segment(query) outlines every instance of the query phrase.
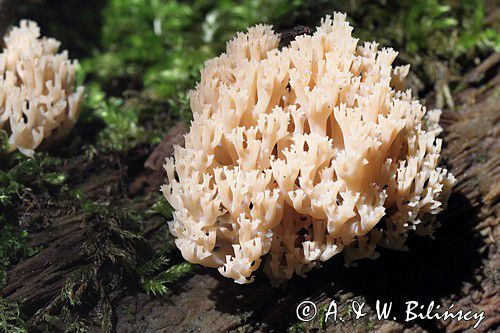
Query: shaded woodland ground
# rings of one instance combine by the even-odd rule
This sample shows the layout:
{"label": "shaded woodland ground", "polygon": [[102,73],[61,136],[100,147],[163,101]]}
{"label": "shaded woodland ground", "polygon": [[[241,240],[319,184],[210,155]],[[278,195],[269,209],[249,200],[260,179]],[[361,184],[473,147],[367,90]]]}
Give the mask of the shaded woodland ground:
{"label": "shaded woodland ground", "polygon": [[[434,301],[444,307],[454,302],[456,308],[485,312],[485,319],[476,332],[497,331],[500,323],[499,271],[500,149],[499,133],[500,77],[500,55],[494,47],[476,46],[459,55],[445,54],[435,46],[444,37],[425,31],[431,44],[416,34],[402,34],[401,63],[412,62],[414,71],[409,83],[429,108],[443,107],[443,163],[458,178],[447,211],[440,216],[441,226],[434,239],[411,237],[408,252],[382,251],[377,261],[360,261],[356,267],[345,268],[343,258],[338,256],[304,278],[294,278],[281,289],[272,288],[261,272],[252,285],[237,285],[212,270],[186,264],[173,245],[165,223],[171,216],[171,211],[159,194],[159,186],[165,181],[161,166],[165,157],[172,153],[172,145],[181,143],[189,118],[184,93],[196,78],[194,64],[221,49],[215,44],[183,63],[174,63],[186,70],[155,78],[156,68],[168,68],[170,64],[132,52],[135,41],[123,41],[132,51],[127,54],[110,47],[90,52],[84,38],[92,41],[102,34],[114,45],[112,32],[121,33],[110,23],[103,23],[110,11],[124,10],[119,3],[78,7],[77,2],[31,1],[13,11],[11,18],[30,17],[41,22],[44,31],[60,38],[73,55],[81,58],[88,96],[81,120],[65,144],[39,153],[31,161],[16,154],[0,158],[1,249],[4,278],[0,308],[0,329],[9,332],[37,331],[198,332],[248,331],[413,332],[468,331],[474,323],[427,320],[404,323],[403,303],[412,299],[424,304]],[[293,9],[275,10],[277,17],[264,17],[284,29],[301,24],[312,26],[330,7],[320,0],[318,7],[310,8],[300,2]],[[367,14],[397,16],[386,12],[392,8],[361,3],[345,8],[359,26],[382,23]],[[305,299],[313,300],[321,313],[312,322],[300,323],[295,314],[296,306]],[[376,300],[393,301],[398,320],[377,321],[374,310]],[[320,322],[331,300],[339,302],[345,322]],[[342,306],[350,300],[365,301],[369,314],[357,321],[350,318],[350,309]],[[484,31],[498,23],[499,9],[488,1],[483,10]],[[179,35],[196,45],[193,22],[187,21],[178,25]],[[420,16],[444,22],[452,12],[437,15],[409,7],[397,10],[415,10]],[[193,21],[197,16],[176,1],[169,13],[183,13]],[[174,52],[187,52],[167,44],[157,51],[166,58],[175,58]],[[63,10],[80,14],[83,20],[55,19]],[[240,26],[213,29],[222,40]],[[363,38],[378,39],[371,27],[358,32]],[[232,18],[235,14],[221,6],[217,15]],[[443,36],[456,30],[454,25],[442,30]],[[75,42],[74,33],[86,36]],[[388,36],[388,41],[394,44],[398,37]],[[200,5],[205,14],[215,12]],[[95,15],[105,8],[107,15]]]}

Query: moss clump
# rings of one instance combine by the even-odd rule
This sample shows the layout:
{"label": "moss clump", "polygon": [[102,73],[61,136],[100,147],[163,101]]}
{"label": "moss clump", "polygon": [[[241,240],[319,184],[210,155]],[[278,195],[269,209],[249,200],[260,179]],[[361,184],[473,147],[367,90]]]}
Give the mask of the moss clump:
{"label": "moss clump", "polygon": [[25,258],[32,256],[37,252],[37,248],[32,248],[27,246],[28,235],[27,231],[16,226],[7,224],[0,226],[0,286],[4,284],[6,276],[6,270],[13,264]]}
{"label": "moss clump", "polygon": [[22,317],[20,309],[20,304],[16,302],[5,299],[0,297],[0,332],[11,333],[23,333],[28,332],[28,327],[26,321]]}
{"label": "moss clump", "polygon": [[6,208],[11,207],[18,203],[22,199],[23,193],[30,192],[43,192],[53,189],[50,185],[58,186],[63,184],[66,178],[62,172],[58,171],[62,164],[62,161],[45,153],[39,153],[33,158],[28,158],[16,153],[4,158],[0,162],[0,207]]}
{"label": "moss clump", "polygon": [[0,285],[4,283],[7,269],[12,265],[36,253],[38,250],[27,246],[29,223],[21,223],[22,209],[18,208],[25,203],[32,201],[34,196],[46,197],[53,193],[60,191],[67,179],[67,175],[63,172],[57,170],[61,165],[61,161],[46,154],[38,154],[33,158],[28,158],[17,153],[4,158],[2,161],[6,170],[0,169],[0,279]]}
{"label": "moss clump", "polygon": [[144,136],[144,130],[138,123],[139,117],[137,109],[123,107],[123,99],[115,98],[109,98],[109,99],[101,102],[95,110],[96,115],[100,117],[105,122],[106,126],[98,135],[98,143],[99,147],[105,150],[122,150],[133,145],[133,140],[139,140],[140,137]]}
{"label": "moss clump", "polygon": [[88,226],[86,240],[82,246],[85,261],[65,279],[63,286],[58,295],[39,310],[30,321],[30,327],[44,327],[54,330],[63,327],[85,328],[96,325],[104,331],[111,331],[112,308],[111,303],[118,293],[134,283],[141,248],[145,242],[141,234],[141,218],[136,214],[124,209],[111,209],[107,206],[82,199],[79,205],[79,210],[84,213],[84,218]]}
{"label": "moss clump", "polygon": [[174,209],[171,206],[162,196],[158,196],[158,197],[153,205],[146,211],[146,215],[149,216],[160,215],[166,220],[171,220]]}
{"label": "moss clump", "polygon": [[142,278],[142,286],[147,294],[152,294],[156,296],[165,294],[170,291],[169,285],[174,283],[194,272],[193,271],[193,265],[189,263],[184,262],[174,265],[159,273],[154,274],[154,272],[159,270],[164,265],[168,263],[168,259],[163,256],[147,263],[142,270],[145,273]]}
{"label": "moss clump", "polygon": [[303,322],[296,322],[289,327],[287,331],[289,333],[300,333],[305,331],[305,323]]}

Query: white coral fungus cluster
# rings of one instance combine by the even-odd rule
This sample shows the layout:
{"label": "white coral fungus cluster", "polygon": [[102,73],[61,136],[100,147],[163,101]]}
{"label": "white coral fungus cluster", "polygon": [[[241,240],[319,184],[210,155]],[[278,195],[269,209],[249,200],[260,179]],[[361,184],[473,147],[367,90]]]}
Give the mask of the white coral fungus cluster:
{"label": "white coral fungus cluster", "polygon": [[4,39],[5,46],[0,56],[0,128],[7,132],[9,136],[9,151],[18,150],[25,155],[32,156],[35,149],[44,141],[50,143],[63,137],[69,133],[77,121],[79,114],[79,107],[83,93],[83,87],[78,87],[74,92],[75,61],[69,60],[67,51],[58,54],[60,43],[53,38],[40,38],[40,30],[35,22],[22,20],[19,27],[14,27]]}
{"label": "white coral fungus cluster", "polygon": [[401,86],[409,67],[391,67],[397,53],[391,49],[378,50],[376,42],[358,46],[344,14],[335,13],[333,20],[328,15],[312,36],[299,36],[286,48],[278,49],[280,38],[270,26],[258,25],[238,35],[227,44],[227,52],[207,62],[201,73],[201,81],[190,95],[193,118],[190,131],[185,137],[185,147],[175,146],[174,158],[166,159],[168,182],[161,189],[175,211],[169,227],[184,258],[190,262],[218,268],[220,273],[238,283],[247,283],[253,280],[252,274],[265,259],[265,272],[276,282],[291,278],[294,273],[302,275],[316,265],[343,251],[348,261],[363,258],[376,258],[375,245],[402,250],[410,230],[422,235],[431,235],[437,224],[435,217],[447,201],[454,178],[447,170],[437,167],[442,141],[437,139],[439,111],[428,111]]}

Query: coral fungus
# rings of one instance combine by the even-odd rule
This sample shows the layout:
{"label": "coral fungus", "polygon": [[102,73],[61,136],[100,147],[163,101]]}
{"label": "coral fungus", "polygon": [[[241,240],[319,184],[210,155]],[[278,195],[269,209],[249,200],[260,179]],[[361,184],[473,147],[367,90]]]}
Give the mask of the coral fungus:
{"label": "coral fungus", "polygon": [[430,235],[437,226],[436,215],[446,204],[454,178],[448,171],[438,166],[441,146],[438,110],[428,111],[404,87],[404,78],[410,68],[391,66],[398,53],[389,48],[379,49],[376,43],[358,45],[344,14],[336,13],[333,18],[327,16],[313,34],[296,37],[289,46],[279,49],[279,37],[270,26],[260,25],[249,28],[247,33],[240,33],[228,43],[226,53],[206,62],[196,89],[189,94],[194,119],[185,140],[185,147],[175,146],[174,158],[166,159],[167,183],[161,190],[175,210],[173,221],[168,223],[177,245],[187,261],[217,268],[221,274],[240,283],[252,282],[254,273],[264,259],[266,273],[276,282],[291,278],[294,273],[302,275],[316,265],[343,251],[348,262],[362,258],[377,258],[376,245],[403,250],[409,232],[413,231],[420,235]]}
{"label": "coral fungus", "polygon": [[5,47],[0,55],[0,129],[6,131],[9,137],[9,151],[18,150],[25,155],[32,156],[36,148],[44,141],[48,144],[60,139],[69,133],[77,121],[79,114],[79,107],[83,94],[83,87],[78,87],[74,92],[75,68],[75,62],[69,60],[67,51],[57,53],[61,43],[51,38],[40,38],[40,30],[36,23],[31,21],[21,21],[20,26],[12,29],[4,39]]}

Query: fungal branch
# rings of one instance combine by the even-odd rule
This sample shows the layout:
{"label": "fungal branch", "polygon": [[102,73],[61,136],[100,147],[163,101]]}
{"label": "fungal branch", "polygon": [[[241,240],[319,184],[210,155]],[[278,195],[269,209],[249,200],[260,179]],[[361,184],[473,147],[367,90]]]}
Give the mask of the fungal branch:
{"label": "fungal branch", "polygon": [[252,282],[252,273],[264,262],[265,272],[277,283],[298,274],[303,275],[317,264],[343,251],[348,262],[363,258],[377,258],[376,246],[403,249],[409,233],[413,231],[420,235],[430,235],[437,226],[436,216],[446,204],[455,177],[438,165],[441,146],[438,110],[428,111],[404,87],[404,78],[409,72],[409,66],[392,67],[397,52],[389,48],[379,50],[376,42],[358,45],[344,14],[336,13],[333,18],[327,16],[313,34],[296,36],[289,46],[279,49],[280,36],[270,26],[257,25],[238,35],[227,44],[226,53],[206,62],[199,82],[190,95],[193,120],[184,147],[175,147],[174,158],[167,159],[165,166],[169,180],[161,190],[175,209],[174,220],[168,224],[177,246],[188,261],[218,268],[220,273],[240,283]]}
{"label": "fungal branch", "polygon": [[80,104],[83,96],[84,88],[80,87],[74,88],[75,82],[75,66],[77,62],[69,60],[67,51],[58,53],[60,43],[54,39],[41,37],[39,28],[35,22],[22,20],[19,27],[14,27],[4,38],[5,46],[0,56],[0,130],[6,131],[9,137],[9,152],[18,150],[25,155],[32,156],[35,149],[41,145],[44,140],[46,145],[52,143],[64,137],[71,131],[78,119]]}

